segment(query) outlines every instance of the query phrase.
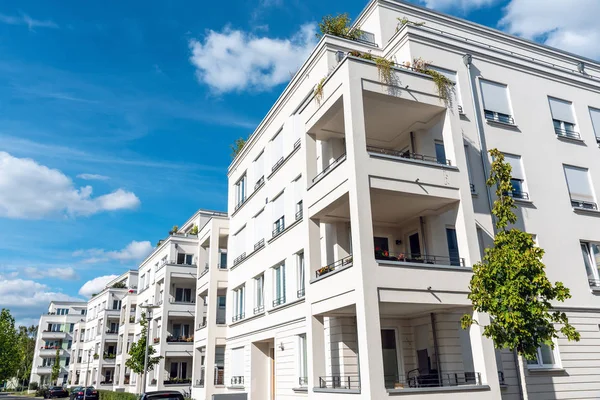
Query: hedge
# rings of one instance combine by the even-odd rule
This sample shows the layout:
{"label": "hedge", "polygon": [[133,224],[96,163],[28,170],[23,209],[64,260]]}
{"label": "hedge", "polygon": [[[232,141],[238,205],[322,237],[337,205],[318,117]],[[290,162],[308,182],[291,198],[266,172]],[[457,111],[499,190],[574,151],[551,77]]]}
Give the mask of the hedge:
{"label": "hedge", "polygon": [[106,390],[98,390],[99,394],[99,400],[138,400],[139,396],[133,393],[123,392],[117,392]]}

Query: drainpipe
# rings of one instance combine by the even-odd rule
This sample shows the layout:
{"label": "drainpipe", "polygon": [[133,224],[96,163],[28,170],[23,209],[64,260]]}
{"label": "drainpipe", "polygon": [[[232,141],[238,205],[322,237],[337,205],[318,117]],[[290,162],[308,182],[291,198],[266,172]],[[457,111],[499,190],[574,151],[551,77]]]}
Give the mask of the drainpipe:
{"label": "drainpipe", "polygon": [[439,386],[442,387],[442,374],[440,361],[438,344],[436,328],[435,315],[434,313],[430,313],[431,322],[433,338],[434,346],[434,350],[436,357],[436,366],[438,373],[438,378]]}
{"label": "drainpipe", "polygon": [[[472,54],[465,54],[463,57],[463,61],[467,69],[469,80],[469,86],[472,102],[474,116],[478,135],[477,135],[480,148],[481,158],[485,176],[489,176],[488,160],[487,157],[488,152],[484,135],[482,121],[480,114],[480,109],[474,85],[475,80],[471,70],[472,60]],[[518,355],[516,351],[513,351],[513,355],[517,377],[519,392],[519,398],[522,400],[528,400],[523,387],[522,376],[522,371],[520,367]],[[495,222],[495,218],[491,212],[493,208],[492,195],[490,187],[486,185],[486,191],[488,204],[493,223],[493,228],[494,236],[496,233]]]}
{"label": "drainpipe", "polygon": [[427,241],[426,237],[425,226],[424,217],[420,216],[419,218],[421,233],[423,244],[423,252],[422,256],[424,260],[427,255],[428,255]]}

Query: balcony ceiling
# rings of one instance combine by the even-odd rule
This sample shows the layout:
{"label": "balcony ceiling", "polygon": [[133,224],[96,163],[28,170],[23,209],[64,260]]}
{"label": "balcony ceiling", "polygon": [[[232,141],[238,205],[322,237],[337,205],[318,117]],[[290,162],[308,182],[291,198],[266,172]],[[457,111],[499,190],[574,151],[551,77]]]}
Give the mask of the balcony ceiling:
{"label": "balcony ceiling", "polygon": [[379,312],[381,317],[391,318],[398,317],[404,318],[407,317],[413,317],[434,312],[442,312],[450,310],[458,312],[467,312],[468,310],[456,305],[446,305],[426,304],[404,303],[399,303],[379,302]]}

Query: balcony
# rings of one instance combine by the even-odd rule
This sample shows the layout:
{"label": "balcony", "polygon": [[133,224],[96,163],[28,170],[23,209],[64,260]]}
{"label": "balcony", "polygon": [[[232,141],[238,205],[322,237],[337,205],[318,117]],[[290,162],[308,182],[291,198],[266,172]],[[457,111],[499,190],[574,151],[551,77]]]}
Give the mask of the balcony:
{"label": "balcony", "polygon": [[348,256],[327,265],[321,268],[316,271],[316,278],[319,278],[331,272],[344,268],[352,266],[352,255]]}
{"label": "balcony", "polygon": [[43,331],[42,332],[42,338],[43,340],[50,339],[65,339],[67,335],[67,333],[66,332],[56,331],[49,331],[45,330]]}
{"label": "balcony", "polygon": [[399,158],[422,161],[440,165],[451,166],[452,164],[450,160],[444,157],[432,156],[424,155],[407,151],[401,151],[390,149],[380,148],[373,146],[367,146],[367,152],[372,153],[390,156]]}
{"label": "balcony", "polygon": [[194,338],[193,334],[192,336],[167,336],[166,342],[169,343],[180,343],[187,344],[185,343],[193,344]]}
{"label": "balcony", "polygon": [[330,376],[319,377],[319,388],[326,389],[335,389],[356,390],[360,390],[360,379],[358,375],[354,376],[347,376],[336,375]]}
{"label": "balcony", "polygon": [[118,330],[114,330],[108,329],[110,330],[106,330],[106,334],[109,335],[114,335],[118,334]]}
{"label": "balcony", "polygon": [[383,250],[375,250],[375,259],[381,261],[389,261],[424,264],[435,265],[465,266],[464,259],[457,256],[445,256],[403,253],[394,254]]}
{"label": "balcony", "polygon": [[577,132],[570,130],[556,127],[554,128],[556,136],[560,138],[561,138],[577,140],[581,140],[581,135]]}
{"label": "balcony", "polygon": [[185,385],[189,386],[191,383],[191,379],[189,378],[171,378],[167,380],[162,381],[165,386],[181,385]]}
{"label": "balcony", "polygon": [[420,373],[418,369],[413,369],[404,376],[385,376],[386,387],[390,389],[425,388],[436,388],[453,387],[469,385],[481,385],[481,374],[477,372],[466,372],[462,371],[454,372],[445,372],[438,374],[436,370],[432,370],[427,373]]}
{"label": "balcony", "polygon": [[37,374],[42,375],[50,374],[52,370],[52,366],[38,366],[37,369]]}
{"label": "balcony", "polygon": [[346,160],[346,154],[344,153],[329,164],[318,173],[312,180],[313,184],[318,182],[319,181],[344,161]]}
{"label": "balcony", "polygon": [[47,347],[43,347],[40,349],[39,356],[42,357],[55,357],[56,355],[57,349],[59,352],[59,356],[61,356],[64,354],[64,350],[60,347],[53,346],[49,346]]}

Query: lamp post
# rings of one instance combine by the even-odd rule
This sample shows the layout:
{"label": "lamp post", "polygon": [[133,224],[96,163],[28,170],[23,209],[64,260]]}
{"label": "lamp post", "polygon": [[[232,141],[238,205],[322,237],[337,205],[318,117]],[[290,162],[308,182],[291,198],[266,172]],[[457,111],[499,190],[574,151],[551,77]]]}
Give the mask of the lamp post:
{"label": "lamp post", "polygon": [[146,390],[148,362],[149,354],[150,325],[150,321],[151,315],[152,310],[160,307],[161,306],[148,304],[149,305],[141,306],[139,307],[146,310],[146,323],[147,321],[146,330],[147,328],[146,337],[146,343],[144,363],[144,369],[142,378],[142,382],[141,393],[144,393]]}

